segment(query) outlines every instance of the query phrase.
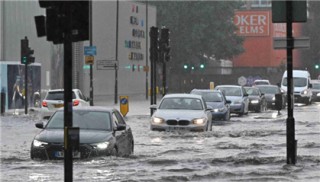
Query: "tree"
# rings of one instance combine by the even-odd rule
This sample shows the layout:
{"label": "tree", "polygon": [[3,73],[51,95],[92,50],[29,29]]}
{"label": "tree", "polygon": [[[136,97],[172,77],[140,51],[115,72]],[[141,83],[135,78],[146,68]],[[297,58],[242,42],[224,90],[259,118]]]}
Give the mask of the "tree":
{"label": "tree", "polygon": [[320,2],[316,1],[309,1],[308,9],[309,13],[309,17],[303,30],[304,32],[303,34],[308,36],[309,38],[310,36],[310,48],[303,51],[302,55],[304,62],[302,63],[306,64],[304,66],[308,68],[313,77],[317,77],[319,73],[318,70],[314,70],[315,64],[320,63],[320,39],[319,35],[320,29],[320,14],[318,13],[320,9]]}
{"label": "tree", "polygon": [[170,42],[172,57],[172,65],[182,65],[184,61],[188,61],[193,62],[190,59],[196,58],[203,55],[213,56],[217,59],[226,59],[231,58],[243,52],[242,42],[243,44],[243,38],[236,35],[235,32],[237,27],[233,24],[234,10],[240,8],[241,4],[239,1],[151,1],[150,4],[157,6],[157,23],[159,28],[165,26],[170,29]]}

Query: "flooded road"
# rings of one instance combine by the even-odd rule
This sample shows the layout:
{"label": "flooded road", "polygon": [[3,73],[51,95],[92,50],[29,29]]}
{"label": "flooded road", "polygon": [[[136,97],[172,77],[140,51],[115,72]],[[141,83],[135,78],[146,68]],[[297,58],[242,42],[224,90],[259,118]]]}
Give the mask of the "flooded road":
{"label": "flooded road", "polygon": [[[209,181],[311,181],[320,182],[320,106],[318,102],[310,106],[296,106],[294,112],[296,127],[295,137],[298,141],[297,158],[297,164],[294,166],[286,164],[286,110],[282,111],[282,115],[276,116],[276,111],[268,111],[264,113],[250,113],[246,116],[241,117],[233,116],[230,121],[224,123],[218,122],[214,124],[212,131],[202,133],[180,132],[165,132],[149,131],[149,115],[131,115],[126,118],[127,122],[132,128],[135,142],[134,155],[126,158],[118,157],[103,157],[82,161],[74,161],[73,168],[73,181]],[[37,114],[14,116],[9,114],[1,117],[1,181],[64,181],[64,161],[34,161],[30,159],[30,146],[33,138],[40,130],[33,125],[38,121]]]}

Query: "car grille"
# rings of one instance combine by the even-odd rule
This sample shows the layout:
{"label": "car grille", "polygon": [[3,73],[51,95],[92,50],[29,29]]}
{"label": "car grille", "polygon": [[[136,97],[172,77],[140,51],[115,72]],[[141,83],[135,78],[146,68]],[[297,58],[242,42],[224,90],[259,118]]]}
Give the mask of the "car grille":
{"label": "car grille", "polygon": [[[64,151],[64,148],[62,144],[58,144],[54,143],[55,144],[50,144],[50,145],[46,147],[46,154],[48,159],[62,159],[60,158],[55,157],[55,152],[62,151]],[[81,159],[90,157],[91,155],[92,150],[93,150],[91,146],[86,144],[84,144],[79,146],[80,157]]]}
{"label": "car grille", "polygon": [[167,124],[170,125],[189,125],[190,123],[190,121],[188,120],[167,120]]}

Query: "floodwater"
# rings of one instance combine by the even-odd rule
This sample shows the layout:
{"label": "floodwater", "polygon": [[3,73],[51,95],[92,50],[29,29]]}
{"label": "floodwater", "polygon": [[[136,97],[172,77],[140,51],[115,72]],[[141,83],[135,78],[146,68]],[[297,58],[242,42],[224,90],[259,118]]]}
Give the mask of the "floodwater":
{"label": "floodwater", "polygon": [[[241,117],[233,116],[229,122],[223,123],[216,123],[213,127],[213,131],[200,133],[186,132],[158,132],[149,130],[149,115],[133,115],[127,116],[126,120],[133,130],[135,145],[134,154],[129,157],[102,157],[81,161],[73,161],[73,181],[80,181],[186,181],[309,181],[320,182],[320,106],[318,102],[310,106],[299,106],[295,107],[296,130],[295,135],[298,141],[297,158],[297,165],[286,165],[286,110],[282,111],[282,115],[276,116],[275,111],[268,111],[264,113],[250,113],[246,116]],[[39,120],[36,113],[27,115],[14,116],[9,114],[1,117],[1,181],[64,181],[64,161],[35,161],[30,159],[30,147],[32,139],[39,130],[33,125]]]}

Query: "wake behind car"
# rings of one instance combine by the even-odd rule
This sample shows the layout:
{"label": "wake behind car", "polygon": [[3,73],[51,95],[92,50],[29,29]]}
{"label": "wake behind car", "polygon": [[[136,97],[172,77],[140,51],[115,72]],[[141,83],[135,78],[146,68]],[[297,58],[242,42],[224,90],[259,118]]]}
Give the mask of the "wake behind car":
{"label": "wake behind car", "polygon": [[217,85],[219,86],[215,87],[215,90],[219,90],[224,93],[224,94],[226,97],[226,99],[231,101],[230,108],[231,113],[235,113],[242,117],[243,114],[247,114],[249,109],[249,100],[248,95],[246,92],[246,91],[243,86],[233,85]]}
{"label": "wake behind car", "polygon": [[[53,90],[49,90],[46,95],[43,101],[42,102],[41,113],[41,117],[44,119],[48,119],[54,112],[60,108],[64,107],[64,89],[55,89]],[[90,105],[88,100],[82,93],[79,89],[72,89],[72,95],[73,107],[77,107],[88,106]]]}
{"label": "wake behind car", "polygon": [[154,105],[150,107],[157,110],[153,114],[151,118],[150,125],[150,130],[169,131],[177,130],[200,131],[207,131],[212,129],[212,119],[211,108],[207,108],[207,106],[204,100],[201,95],[187,94],[166,94],[161,100],[158,107]]}
{"label": "wake behind car", "polygon": [[[111,108],[107,108],[96,106],[90,107],[75,107],[73,110],[73,127],[80,127],[79,151],[74,151],[74,158],[84,159],[99,156],[115,155],[118,156],[126,156],[132,154],[134,149],[134,140],[130,126],[126,124],[124,119],[117,109]],[[64,109],[59,109],[50,118],[45,126],[43,123],[36,123],[36,127],[42,129],[40,133],[35,136],[31,144],[31,152],[30,150],[31,159],[40,159],[45,160],[64,159]]]}
{"label": "wake behind car", "polygon": [[266,110],[267,108],[267,103],[265,98],[264,93],[261,92],[259,88],[253,87],[245,87],[247,94],[248,92],[249,102],[249,109],[250,111],[261,112]]}
{"label": "wake behind car", "polygon": [[231,101],[227,100],[221,91],[217,90],[203,89],[193,89],[190,93],[192,94],[201,95],[204,99],[207,105],[212,107],[212,120],[223,120],[227,121],[230,120],[230,108],[229,103],[230,105]]}

